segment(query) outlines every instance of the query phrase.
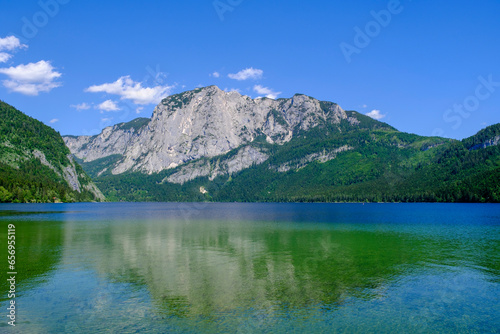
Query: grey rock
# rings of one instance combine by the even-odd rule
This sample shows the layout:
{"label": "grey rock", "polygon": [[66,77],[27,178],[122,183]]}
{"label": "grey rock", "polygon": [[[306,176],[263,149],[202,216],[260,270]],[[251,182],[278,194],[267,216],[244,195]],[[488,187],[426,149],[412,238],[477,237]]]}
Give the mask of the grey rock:
{"label": "grey rock", "polygon": [[496,137],[490,139],[483,143],[481,148],[486,148],[490,146],[496,146],[500,144],[500,136],[496,136]]}
{"label": "grey rock", "polygon": [[39,159],[42,164],[48,167],[54,171],[54,172],[60,176],[62,176],[61,175],[60,171],[53,166],[46,158],[44,153],[38,150],[34,150],[32,153],[35,158]]}
{"label": "grey rock", "polygon": [[333,150],[328,151],[324,150],[322,152],[318,152],[310,154],[300,159],[287,162],[278,166],[271,165],[269,168],[278,172],[287,172],[290,170],[297,170],[305,167],[312,162],[316,161],[321,163],[325,163],[336,158],[338,153],[344,152],[349,150],[353,150],[355,148],[345,145],[341,147]]}
{"label": "grey rock", "polygon": [[68,155],[71,164],[68,166],[62,168],[63,173],[63,177],[73,190],[75,190],[79,192],[81,192],[81,185],[78,179],[78,177],[74,161],[72,155]]}
{"label": "grey rock", "polygon": [[165,181],[172,183],[182,184],[198,177],[209,177],[210,180],[214,180],[217,176],[234,174],[253,165],[261,164],[269,158],[269,155],[256,148],[249,146],[245,146],[238,151],[236,155],[227,159],[217,159],[214,163],[210,163],[210,161],[202,160],[186,164],[177,172],[171,175],[164,180]]}
{"label": "grey rock", "polygon": [[84,185],[83,188],[92,193],[95,195],[97,200],[102,202],[106,200],[105,196],[104,196],[100,190],[95,184],[94,182],[89,182],[89,183]]}
{"label": "grey rock", "polygon": [[[97,136],[64,137],[65,143],[75,156],[87,162],[117,154],[123,157],[115,164],[109,168],[113,174],[120,174],[129,171],[138,171],[149,174],[172,168],[204,157],[209,158],[225,154],[234,149],[247,145],[263,135],[269,143],[284,144],[301,131],[308,130],[321,124],[339,124],[343,119],[353,124],[360,123],[353,117],[349,118],[343,109],[334,103],[323,104],[319,101],[304,95],[296,95],[292,98],[274,100],[266,98],[253,99],[235,92],[224,92],[214,85],[170,96],[165,99],[156,107],[148,124],[140,128],[116,126],[106,128]],[[196,173],[205,175],[213,175],[206,166],[187,178],[195,177]],[[177,183],[184,178],[175,178]],[[235,169],[241,168],[237,163]]]}
{"label": "grey rock", "polygon": [[[72,189],[78,192],[82,192],[82,185],[78,174],[76,170],[75,160],[71,154],[66,155],[70,162],[69,166],[60,165],[56,167],[46,159],[46,157],[44,153],[38,150],[33,150],[32,155],[40,161],[44,165],[48,167],[54,171],[58,175],[62,177]],[[105,201],[105,197],[102,193],[97,187],[91,180],[87,180],[86,184],[83,185],[83,188],[89,191],[94,194],[96,199],[100,201]]]}
{"label": "grey rock", "polygon": [[64,179],[72,189],[76,191],[81,192],[80,188],[81,186],[80,182],[79,182],[76,170],[72,156],[68,155],[71,164],[68,166],[62,166],[62,165],[57,168],[47,160],[44,153],[38,150],[34,150],[32,153],[35,158],[39,159],[42,164],[48,167],[54,171],[58,175],[64,178]]}

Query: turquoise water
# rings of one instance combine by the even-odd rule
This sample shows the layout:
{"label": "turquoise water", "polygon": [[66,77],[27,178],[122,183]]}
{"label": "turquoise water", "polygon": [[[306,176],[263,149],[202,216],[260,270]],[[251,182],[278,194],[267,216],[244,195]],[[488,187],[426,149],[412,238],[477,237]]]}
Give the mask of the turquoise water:
{"label": "turquoise water", "polygon": [[0,232],[3,258],[7,259],[7,225],[14,224],[16,228],[16,327],[7,325],[8,287],[6,283],[7,260],[1,262],[2,288],[0,333],[291,333],[500,333],[500,206],[482,204],[311,204],[104,203],[100,204],[0,204]]}

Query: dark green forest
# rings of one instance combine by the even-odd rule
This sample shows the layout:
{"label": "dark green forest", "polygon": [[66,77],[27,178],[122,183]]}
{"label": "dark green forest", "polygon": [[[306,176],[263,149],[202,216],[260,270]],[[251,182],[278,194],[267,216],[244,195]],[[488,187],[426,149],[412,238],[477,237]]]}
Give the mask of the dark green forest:
{"label": "dark green forest", "polygon": [[[483,129],[476,135],[461,141],[437,137],[426,137],[400,132],[388,125],[353,111],[347,111],[360,122],[353,125],[344,119],[340,124],[323,124],[307,131],[298,131],[292,140],[282,145],[269,144],[263,135],[255,139],[250,145],[270,156],[267,161],[231,175],[221,175],[212,180],[207,177],[201,177],[182,184],[169,183],[165,180],[171,175],[181,170],[182,166],[150,175],[135,171],[113,176],[109,170],[98,177],[99,172],[119,161],[123,156],[114,155],[87,163],[76,159],[75,166],[82,186],[90,184],[93,179],[109,201],[165,201],[312,202],[500,202],[500,147],[491,140],[500,136],[500,124]],[[0,202],[68,202],[96,200],[95,195],[84,188],[81,192],[73,190],[63,178],[63,169],[71,164],[69,151],[58,132],[0,101]],[[334,159],[324,162],[315,161],[299,165],[308,155],[332,151],[342,147],[349,148],[336,154]],[[237,154],[240,147],[224,155],[196,160],[190,163],[208,163],[212,166]],[[122,129],[144,127],[149,119],[141,118],[119,125]],[[286,171],[278,171],[278,167],[286,164],[300,166]],[[34,151],[45,156],[45,163],[35,156]],[[322,108],[327,109],[332,106],[327,102],[322,102]],[[200,191],[202,186],[206,193]]]}
{"label": "dark green forest", "polygon": [[[232,175],[219,176],[211,182],[208,177],[195,179],[182,185],[164,182],[165,178],[178,171],[182,167],[147,176],[139,172],[117,175],[105,174],[95,179],[96,183],[109,199],[115,201],[179,201],[298,202],[500,202],[500,145],[478,149],[474,147],[493,137],[500,135],[500,124],[490,127],[470,138],[460,141],[436,137],[426,137],[400,132],[389,126],[356,113],[361,122],[356,128],[344,126],[340,132],[328,126],[318,127],[300,135],[284,145],[270,145],[261,138],[250,144],[267,152],[271,156],[266,162]],[[279,173],[272,167],[291,161],[297,161],[311,153],[331,150],[345,145],[351,146],[352,150],[340,153],[336,158],[325,163],[313,162],[302,168]],[[114,156],[83,165],[89,173],[93,173],[111,160],[116,161],[121,157]],[[205,160],[214,163],[235,154],[236,150],[225,155]],[[204,187],[209,193],[202,194],[199,187]]]}
{"label": "dark green forest", "polygon": [[[63,169],[71,164],[68,156],[70,152],[59,133],[43,123],[28,116],[0,100],[0,202],[24,203],[29,202],[65,202],[88,201],[96,200],[95,195],[84,189],[80,192],[73,190],[61,175],[64,175]],[[79,181],[83,187],[92,181],[85,173],[77,163],[75,167],[79,177]],[[52,167],[42,164],[41,160],[35,157],[34,152],[40,152]]]}

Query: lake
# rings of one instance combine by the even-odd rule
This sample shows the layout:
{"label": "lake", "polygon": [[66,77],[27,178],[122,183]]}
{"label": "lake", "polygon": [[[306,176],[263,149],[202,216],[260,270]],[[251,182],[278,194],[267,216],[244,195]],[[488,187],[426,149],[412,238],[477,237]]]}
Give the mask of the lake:
{"label": "lake", "polygon": [[[216,203],[83,203],[79,204],[0,204],[2,292],[0,298],[2,312],[1,333],[14,333],[313,333],[500,333],[500,205],[492,204],[262,204]],[[8,289],[7,237],[9,224],[15,225],[16,247],[16,327],[8,325]]]}

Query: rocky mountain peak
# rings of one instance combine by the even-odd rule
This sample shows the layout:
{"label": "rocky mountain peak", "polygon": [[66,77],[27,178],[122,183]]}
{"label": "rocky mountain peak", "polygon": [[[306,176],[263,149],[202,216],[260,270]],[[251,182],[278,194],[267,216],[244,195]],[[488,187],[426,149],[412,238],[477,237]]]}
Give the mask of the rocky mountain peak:
{"label": "rocky mountain peak", "polygon": [[128,171],[141,171],[147,173],[152,173],[175,167],[202,157],[212,157],[220,155],[252,142],[259,136],[264,136],[269,143],[282,144],[289,141],[301,131],[306,131],[319,125],[338,124],[344,120],[354,124],[359,121],[352,117],[348,117],[345,111],[336,104],[329,102],[321,102],[306,95],[298,94],[288,99],[251,98],[234,91],[226,92],[214,85],[169,96],[162,100],[155,109],[150,120],[146,122],[139,122],[142,126],[116,126],[104,129],[101,134],[91,137],[65,137],[66,144],[77,157],[87,162],[115,155],[122,156],[112,169],[112,173],[119,174]]}

